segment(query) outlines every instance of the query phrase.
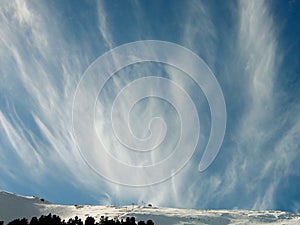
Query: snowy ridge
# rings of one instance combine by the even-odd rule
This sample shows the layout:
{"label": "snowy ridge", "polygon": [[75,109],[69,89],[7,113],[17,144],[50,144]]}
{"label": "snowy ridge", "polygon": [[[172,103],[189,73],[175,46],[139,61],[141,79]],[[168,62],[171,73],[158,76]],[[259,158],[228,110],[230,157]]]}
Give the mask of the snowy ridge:
{"label": "snowy ridge", "polygon": [[46,215],[50,213],[58,215],[63,219],[67,220],[72,217],[78,216],[84,220],[87,216],[92,216],[98,221],[102,215],[112,218],[118,218],[120,219],[133,216],[138,220],[145,220],[152,219],[156,225],[198,225],[202,224],[215,225],[244,224],[286,224],[300,224],[300,215],[279,211],[264,211],[242,210],[203,210],[187,209],[165,208],[152,207],[132,206],[124,206],[120,207],[112,206],[89,206],[85,205],[81,206],[72,206],[52,204],[35,197],[28,197],[16,195],[2,191],[0,191],[0,221],[5,221],[5,224],[14,219],[24,217],[30,219],[34,216]]}

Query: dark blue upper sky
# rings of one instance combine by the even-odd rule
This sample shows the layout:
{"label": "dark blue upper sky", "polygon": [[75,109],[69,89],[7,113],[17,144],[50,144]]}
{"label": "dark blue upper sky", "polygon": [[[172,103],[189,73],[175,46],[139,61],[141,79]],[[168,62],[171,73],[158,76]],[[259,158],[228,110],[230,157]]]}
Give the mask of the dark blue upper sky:
{"label": "dark blue upper sky", "polygon": [[[41,196],[49,201],[66,204],[114,204],[119,205],[146,202],[162,206],[222,209],[279,209],[300,213],[300,101],[299,59],[300,55],[300,1],[295,0],[285,1],[128,1],[17,1],[5,0],[0,7],[0,189],[20,194]],[[103,90],[99,90],[102,70],[96,78],[81,89],[80,82],[85,81],[92,64],[99,56],[120,45],[140,40],[157,40],[175,43],[190,50],[203,60],[214,75],[224,95],[227,119],[225,136],[219,153],[207,170],[198,172],[199,162],[209,141],[214,118],[210,111],[211,103],[206,98],[209,93],[214,97],[215,89],[209,91],[201,90],[195,81],[184,71],[163,63],[147,62],[130,65],[118,71],[109,78]],[[184,168],[174,174],[164,182],[144,187],[132,187],[111,182],[99,175],[86,159],[85,155],[97,156],[93,163],[99,163],[109,176],[130,180],[133,176],[137,183],[147,183],[165,171],[154,170],[146,174],[138,172],[131,174],[117,170],[116,166],[106,161],[103,155],[104,148],[97,152],[94,143],[86,143],[85,150],[79,149],[74,129],[74,106],[78,105],[83,117],[78,120],[80,139],[87,140],[92,131],[98,135],[109,154],[126,164],[145,167],[173,155],[172,150],[185,134],[186,148],[195,136],[199,138],[193,155]],[[110,110],[114,105],[115,99],[124,88],[134,84],[133,80],[153,76],[167,79],[176,84],[173,88],[149,83],[129,91],[132,97],[140,96],[150,88],[154,92],[156,88],[169,95],[186,110],[190,110],[188,102],[174,90],[176,85],[184,89],[196,107],[200,127],[191,115],[188,132],[180,133],[184,120],[173,104],[159,98],[152,97],[133,104],[128,97],[119,107],[115,117],[111,117]],[[155,148],[150,155],[130,150],[116,138],[113,129],[106,128],[116,122],[118,128],[123,129],[122,122],[129,122],[132,133],[139,138],[158,137],[163,134],[162,119],[149,128],[149,123],[158,117],[163,119],[167,130],[160,147]],[[184,65],[190,65],[192,72],[196,68],[191,59],[179,54],[169,55],[170,59]],[[86,103],[94,91],[98,91],[93,113],[85,110]],[[128,58],[134,58],[138,54],[150,54],[151,48],[145,48],[150,52],[136,53],[132,48],[128,53]],[[94,127],[87,129],[89,115],[93,115]],[[111,59],[111,65],[117,66],[122,63],[117,57]],[[79,89],[87,99],[74,98]],[[126,114],[129,103],[133,105],[130,117]],[[173,154],[181,153],[183,157],[187,149],[181,148]],[[200,130],[198,137],[193,131]],[[174,160],[174,168],[179,164]]]}

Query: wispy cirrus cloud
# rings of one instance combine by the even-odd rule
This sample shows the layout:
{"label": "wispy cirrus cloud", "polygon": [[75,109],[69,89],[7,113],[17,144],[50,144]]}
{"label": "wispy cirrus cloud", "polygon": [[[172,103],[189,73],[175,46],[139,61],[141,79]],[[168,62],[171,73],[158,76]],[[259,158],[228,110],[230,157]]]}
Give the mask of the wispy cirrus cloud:
{"label": "wispy cirrus cloud", "polygon": [[[233,154],[233,158],[227,167],[225,175],[226,186],[231,187],[226,194],[240,192],[240,197],[243,196],[244,201],[241,205],[245,204],[256,209],[262,209],[276,207],[276,192],[280,186],[281,180],[295,172],[286,168],[290,168],[289,164],[296,160],[298,154],[297,150],[299,142],[294,139],[295,133],[299,133],[297,122],[285,113],[280,114],[278,109],[284,107],[285,101],[283,96],[278,93],[278,87],[274,86],[280,72],[278,63],[283,50],[278,44],[278,32],[267,2],[259,1],[248,2],[246,1],[239,1],[239,21],[237,53],[240,57],[240,61],[234,62],[236,65],[241,67],[241,73],[236,75],[235,83],[239,86],[239,80],[243,80],[247,84],[243,94],[244,98],[244,110],[239,114],[239,119],[236,121],[237,125],[233,137],[234,145],[230,148]],[[289,153],[285,155],[282,151],[287,143],[289,143]],[[298,110],[293,106],[289,113],[295,114]],[[287,126],[287,120],[293,120],[294,126]],[[282,162],[282,156],[286,159]]]}
{"label": "wispy cirrus cloud", "polygon": [[76,150],[72,137],[71,108],[73,95],[76,83],[81,73],[75,70],[81,69],[82,64],[73,66],[73,62],[81,62],[86,59],[72,56],[72,60],[70,60],[71,49],[64,49],[68,45],[62,34],[61,28],[57,26],[58,22],[52,16],[44,2],[33,2],[7,1],[1,8],[1,53],[3,60],[1,64],[1,123],[4,132],[1,136],[9,141],[0,148],[10,157],[18,156],[21,163],[12,168],[12,161],[4,159],[5,171],[10,171],[14,179],[19,179],[25,172],[27,177],[34,180],[52,170],[62,171],[68,168],[68,172],[60,173],[68,178],[68,173],[81,177],[80,164],[85,166]]}
{"label": "wispy cirrus cloud", "polygon": [[[297,116],[299,109],[299,102],[289,103],[278,89],[278,76],[284,66],[279,64],[279,59],[284,53],[279,44],[278,29],[268,1],[240,1],[217,5],[212,2],[191,1],[177,5],[171,2],[166,12],[169,19],[158,18],[154,13],[160,4],[137,2],[130,4],[120,3],[125,16],[108,2],[99,1],[88,4],[82,10],[91,10],[90,19],[80,17],[80,13],[72,12],[74,17],[64,16],[63,9],[57,5],[38,1],[5,1],[0,8],[0,70],[1,74],[0,91],[0,120],[1,176],[6,177],[0,183],[13,188],[14,182],[25,174],[32,180],[32,187],[42,191],[41,181],[46,182],[44,176],[54,177],[58,184],[65,178],[76,189],[84,189],[89,191],[89,195],[105,204],[120,204],[145,201],[160,205],[207,208],[232,207],[262,209],[276,207],[276,194],[282,181],[290,175],[299,175],[299,167],[295,164],[299,158],[299,121]],[[209,133],[209,119],[208,106],[201,91],[195,91],[195,84],[179,71],[159,67],[154,73],[165,76],[186,88],[199,103],[198,108],[203,116],[202,121],[201,145],[188,165],[178,174],[166,182],[148,187],[138,188],[131,188],[110,183],[95,174],[83,160],[77,148],[72,129],[72,105],[77,86],[84,72],[95,58],[112,48],[118,43],[145,38],[162,39],[164,36],[166,41],[172,41],[189,48],[204,59],[218,78],[226,99],[228,114],[227,134],[219,156],[211,167],[203,173],[198,173],[197,167]],[[137,74],[131,73],[134,69],[141,68],[132,66],[109,81],[110,86],[105,89],[102,96],[107,105],[111,105],[114,97],[131,79],[153,74],[153,65],[149,64]],[[142,136],[148,135],[148,127],[142,130],[141,125],[147,125],[152,114],[168,114],[166,106],[150,100],[143,106],[134,110],[131,121],[140,121],[132,126]],[[134,158],[119,149],[117,144],[111,143],[115,153],[131,162]],[[129,119],[121,113],[127,108],[127,102],[120,108],[122,121]],[[116,25],[129,32],[116,34]],[[61,5],[67,12],[72,7],[66,3]],[[153,162],[160,155],[154,155],[147,162]],[[176,116],[169,116],[169,121],[176,121]],[[110,141],[110,136],[104,132],[103,137]],[[174,130],[177,124],[173,123],[168,129]],[[105,165],[113,173],[113,165]],[[112,63],[118,65],[120,62],[113,58]],[[216,17],[220,12],[224,13],[222,18]],[[142,181],[150,177],[136,177]],[[297,208],[298,204],[295,200],[292,207]],[[142,94],[143,87],[135,91]],[[86,90],[87,94],[93,90],[95,87]],[[131,23],[127,18],[136,18]],[[99,118],[101,123],[108,118]]]}
{"label": "wispy cirrus cloud", "polygon": [[97,1],[97,8],[98,22],[98,26],[100,33],[103,38],[106,45],[107,45],[108,49],[112,49],[114,45],[113,38],[109,27],[110,27],[109,21],[108,20],[108,16],[105,9],[105,2],[103,1]]}

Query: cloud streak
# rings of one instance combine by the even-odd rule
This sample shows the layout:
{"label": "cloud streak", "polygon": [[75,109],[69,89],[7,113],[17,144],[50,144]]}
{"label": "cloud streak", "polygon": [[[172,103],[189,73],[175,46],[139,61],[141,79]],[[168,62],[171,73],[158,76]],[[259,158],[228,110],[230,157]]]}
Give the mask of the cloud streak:
{"label": "cloud streak", "polygon": [[[281,183],[290,176],[300,176],[298,162],[300,121],[297,116],[299,109],[299,102],[287,103],[284,92],[277,84],[281,70],[288,69],[278,63],[284,53],[280,46],[279,32],[269,2],[261,1],[241,1],[217,5],[200,1],[190,1],[178,6],[171,4],[165,13],[170,20],[150,18],[158,5],[154,3],[143,4],[139,2],[132,4],[119,3],[123,14],[106,2],[100,1],[84,5],[81,11],[94,12],[88,19],[71,10],[71,16],[65,17],[64,10],[69,10],[70,5],[49,4],[43,1],[5,1],[0,8],[0,77],[0,150],[1,186],[16,190],[24,180],[22,176],[26,175],[33,183],[29,189],[46,195],[52,191],[43,189],[48,177],[59,185],[68,180],[74,190],[84,189],[89,193],[87,199],[92,199],[104,204],[129,204],[133,202],[147,201],[158,205],[206,208],[250,208],[257,209],[276,208],[278,201],[277,196]],[[227,133],[220,154],[208,170],[199,174],[197,167],[209,136],[210,118],[207,102],[201,90],[197,90],[194,82],[175,69],[161,66],[154,68],[154,64],[149,63],[143,68],[139,65],[126,68],[109,81],[100,98],[107,107],[111,105],[119,90],[134,79],[149,75],[160,75],[182,85],[197,103],[201,125],[200,143],[190,163],[178,174],[166,182],[148,187],[140,188],[132,188],[113,184],[95,174],[83,160],[77,148],[72,131],[72,105],[77,86],[84,72],[96,58],[119,43],[123,43],[129,40],[139,40],[143,37],[161,40],[164,35],[166,41],[172,41],[187,47],[203,58],[215,74],[224,92],[228,113]],[[178,118],[168,105],[152,99],[135,108],[131,116],[132,128],[142,137],[149,135],[149,129],[144,129],[153,115],[163,115],[170,131],[178,127]],[[119,148],[119,144],[111,141],[110,135],[103,130],[102,136],[112,148],[112,153],[132,164],[138,158],[143,163],[153,162],[168,153],[167,148],[163,148],[160,154],[153,154],[143,162],[141,156],[126,153]],[[299,201],[291,199],[291,210],[299,211]],[[104,112],[103,117],[98,118],[98,122],[104,126],[108,116]],[[115,34],[114,30],[118,27],[123,31],[126,25],[126,33]],[[101,162],[113,173],[113,167],[105,162]],[[117,66],[120,62],[114,57],[111,62]],[[119,108],[122,113],[127,107],[127,103]],[[177,94],[171,89],[167,90],[172,96]],[[121,114],[119,118],[125,121],[129,119]],[[214,16],[221,12],[224,19]],[[87,96],[93,88],[86,88]],[[126,12],[135,12],[131,18]],[[146,181],[149,177],[136,177]],[[143,93],[143,87],[135,91]],[[186,59],[177,56],[183,63]],[[178,96],[178,102],[185,103]],[[178,136],[175,130],[171,135]],[[127,21],[134,18],[131,24]],[[100,80],[95,79],[95,84]]]}

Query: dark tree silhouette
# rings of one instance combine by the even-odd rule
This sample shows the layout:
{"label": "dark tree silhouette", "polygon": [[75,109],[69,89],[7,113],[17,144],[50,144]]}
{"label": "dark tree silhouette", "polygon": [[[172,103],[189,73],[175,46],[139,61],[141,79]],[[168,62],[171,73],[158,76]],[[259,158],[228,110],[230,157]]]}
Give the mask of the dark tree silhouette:
{"label": "dark tree silhouette", "polygon": [[154,222],[152,220],[148,220],[146,224],[147,225],[154,225]]}
{"label": "dark tree silhouette", "polygon": [[[139,221],[137,224],[135,217],[127,217],[124,222],[124,220],[119,221],[117,217],[113,220],[107,217],[101,216],[99,223],[95,223],[95,218],[91,217],[90,216],[86,218],[84,222],[77,216],[73,219],[74,218],[70,218],[67,223],[63,220],[63,222],[60,217],[55,215],[50,214],[46,216],[42,215],[39,219],[36,217],[32,217],[32,218],[28,224],[28,220],[26,218],[20,219],[16,219],[8,223],[7,225],[154,225],[153,220],[148,220],[146,224],[144,221]],[[0,221],[0,225],[2,225],[5,223],[2,221]]]}
{"label": "dark tree silhouette", "polygon": [[37,217],[32,217],[31,221],[30,221],[29,225],[39,225],[39,219],[38,221]]}
{"label": "dark tree silhouette", "polygon": [[85,225],[94,225],[95,223],[95,219],[94,218],[89,216],[90,217],[87,217],[85,221]]}
{"label": "dark tree silhouette", "polygon": [[20,219],[16,219],[8,223],[8,225],[28,225],[28,220],[25,218],[21,219],[20,221]]}

